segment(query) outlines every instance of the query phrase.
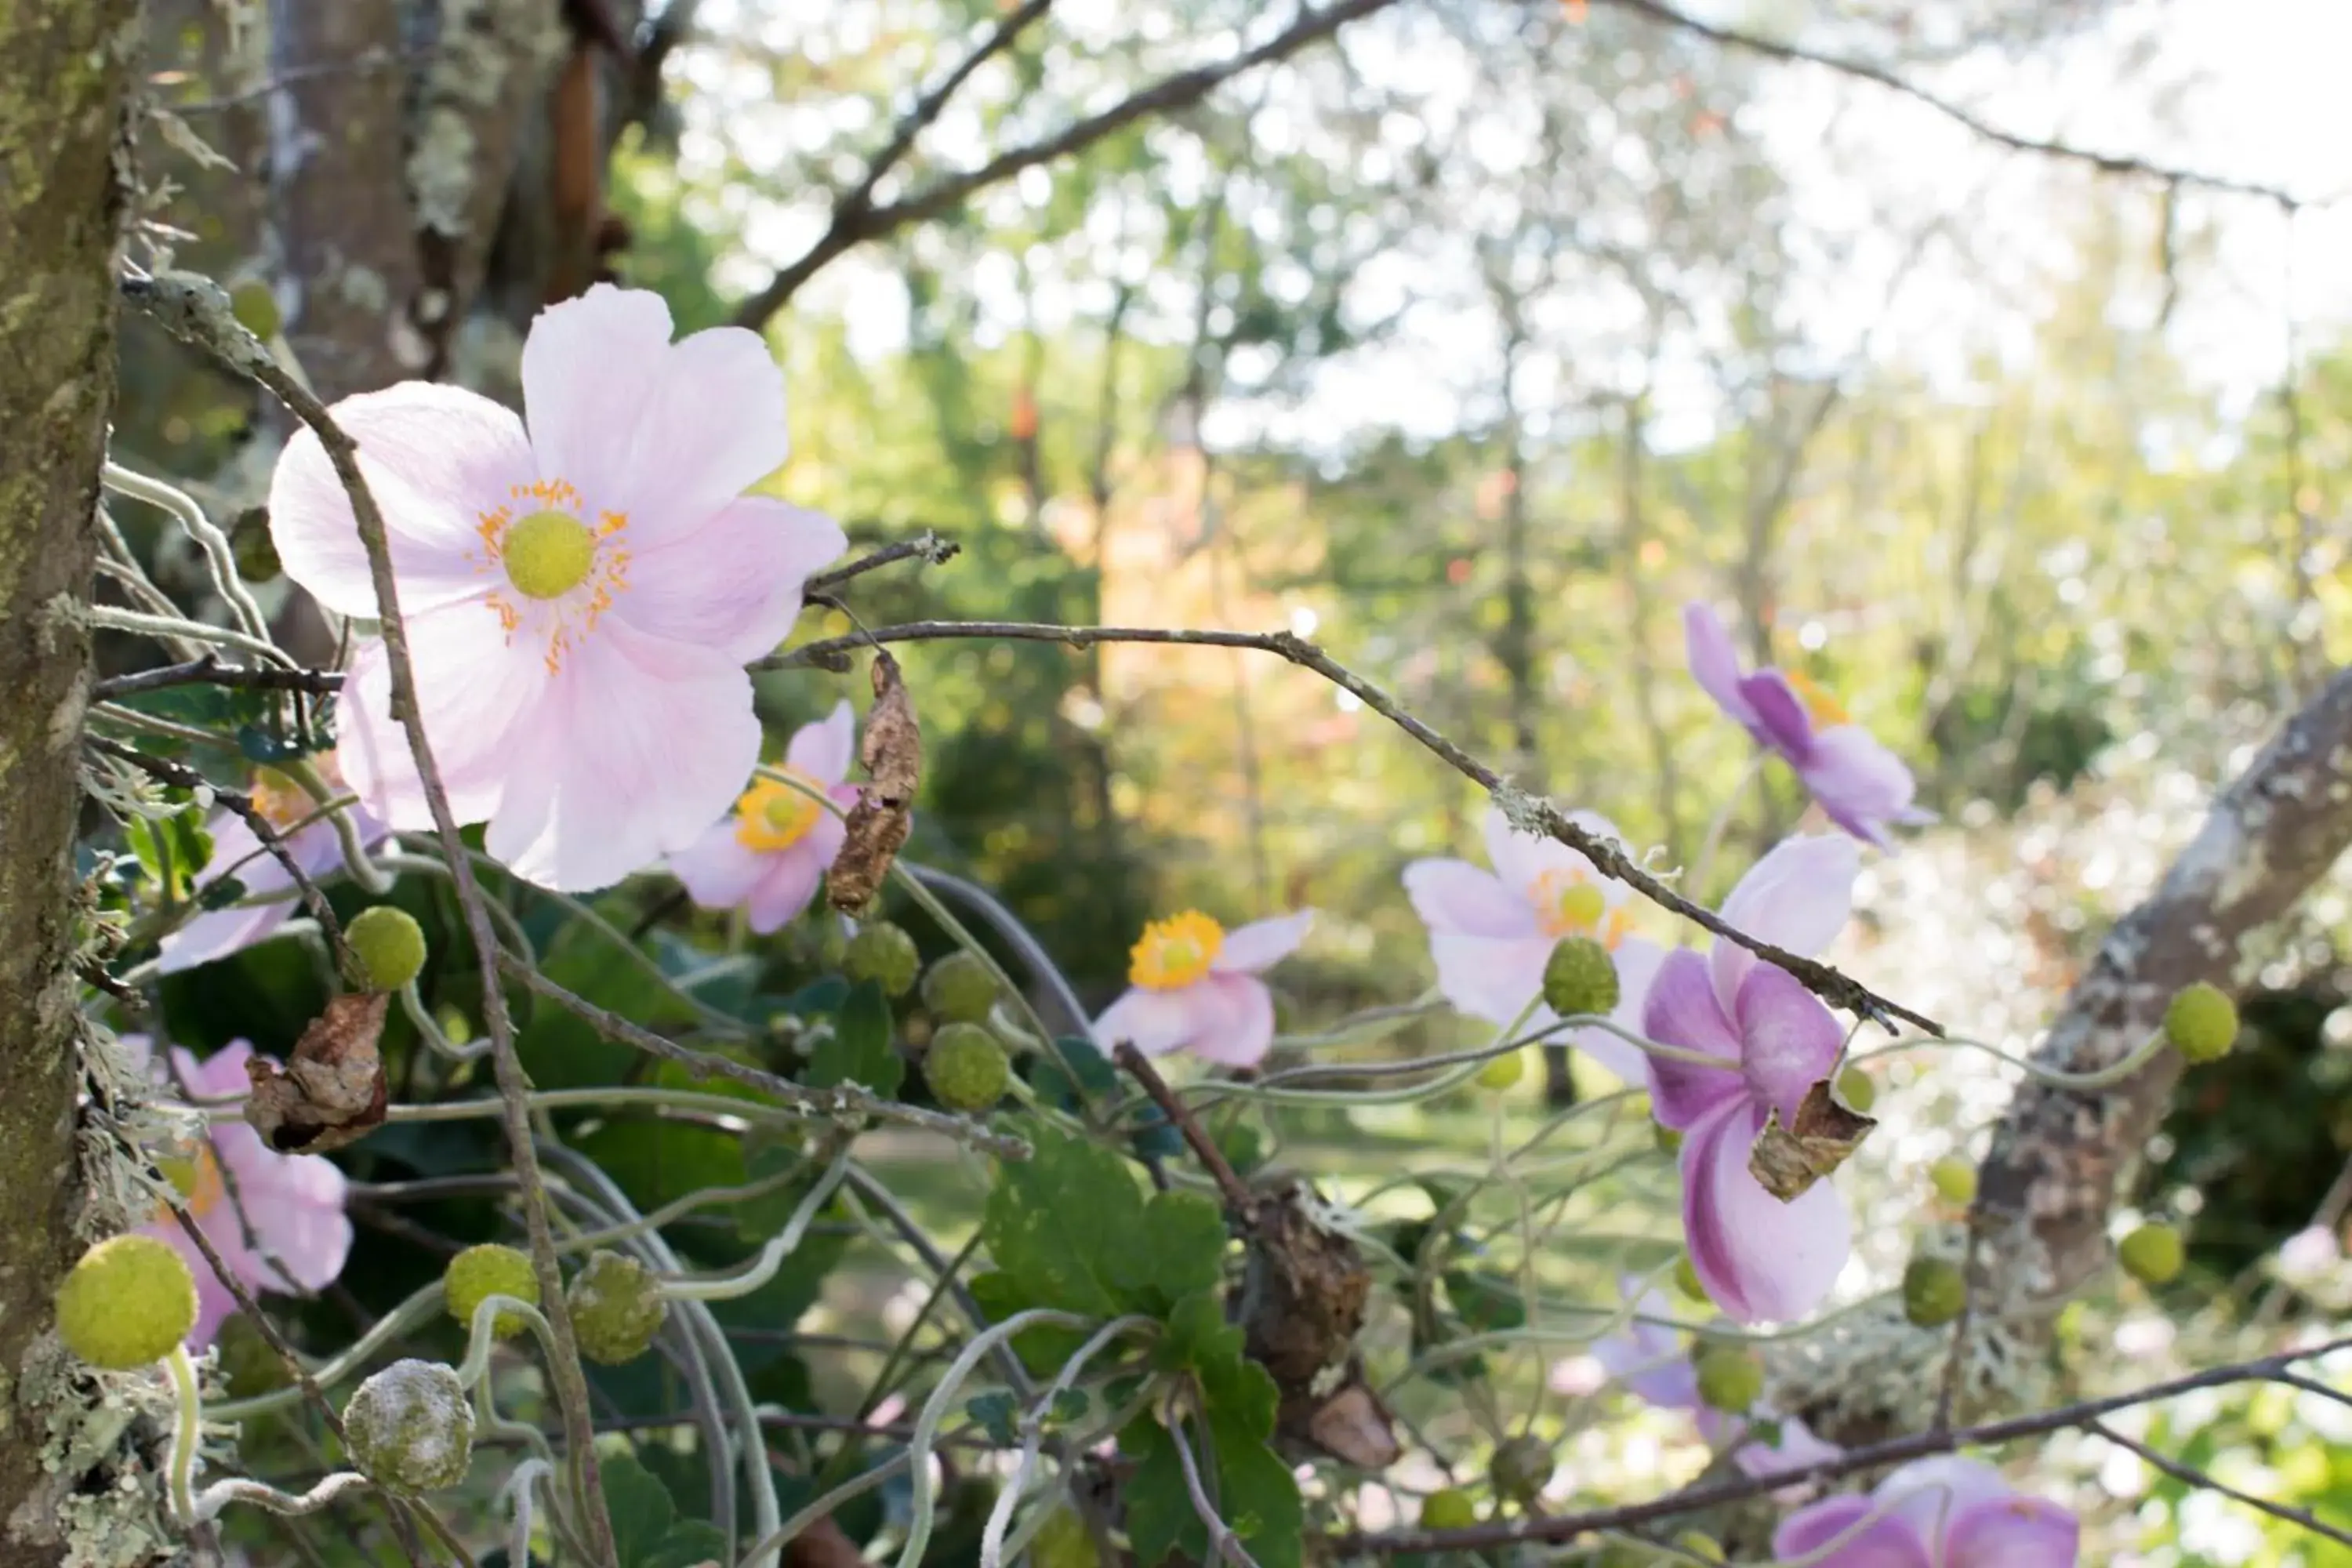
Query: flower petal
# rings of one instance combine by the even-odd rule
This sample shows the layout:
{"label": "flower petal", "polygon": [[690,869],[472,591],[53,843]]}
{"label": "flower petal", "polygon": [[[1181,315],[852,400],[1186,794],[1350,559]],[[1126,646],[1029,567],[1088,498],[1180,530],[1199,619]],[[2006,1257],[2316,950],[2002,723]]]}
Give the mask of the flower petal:
{"label": "flower petal", "polygon": [[299,902],[289,885],[283,896],[268,903],[224,909],[197,915],[186,924],[163,938],[158,949],[157,973],[165,974],[180,973],[231,955],[272,938],[298,910]]}
{"label": "flower petal", "polygon": [[[1590,1352],[1621,1386],[1650,1405],[1664,1409],[1696,1410],[1701,1407],[1695,1366],[1673,1331],[1638,1322],[1623,1334],[1607,1336],[1591,1343]],[[1654,1295],[1639,1303],[1639,1310],[1648,1313],[1664,1310],[1664,1304]]]}
{"label": "flower petal", "polygon": [[819,852],[824,846],[813,837],[772,858],[746,900],[750,928],[757,934],[770,935],[800,915],[811,902],[832,856]]}
{"label": "flower petal", "polygon": [[[1554,943],[1541,935],[1504,939],[1434,931],[1430,942],[1441,993],[1455,1010],[1500,1027],[1511,1025],[1541,993],[1543,971]],[[1530,1023],[1549,1023],[1552,1016],[1538,1004]]]}
{"label": "flower petal", "polygon": [[1693,677],[1725,713],[1752,731],[1759,721],[1740,689],[1742,671],[1738,654],[1725,626],[1710,606],[1696,601],[1684,606],[1686,659]]}
{"label": "flower petal", "polygon": [[789,634],[802,609],[804,581],[846,549],[845,534],[832,519],[762,496],[744,496],[726,503],[702,524],[650,546],[632,545],[626,590],[615,595],[614,612],[642,631],[682,643],[717,647],[740,662],[772,652]]}
{"label": "flower petal", "polygon": [[1733,1024],[1715,996],[1704,958],[1683,948],[1664,957],[1646,995],[1641,1032],[1654,1041],[1721,1059],[1725,1068],[1714,1069],[1658,1056],[1648,1057],[1647,1066],[1656,1119],[1669,1128],[1686,1129],[1727,1103],[1744,1099],[1747,1088],[1738,1071],[1742,1047]]}
{"label": "flower petal", "polygon": [[683,848],[670,854],[666,866],[698,908],[726,911],[742,906],[769,873],[768,857],[745,847],[737,837],[738,818],[731,813]]}
{"label": "flower petal", "polygon": [[1158,991],[1134,986],[1121,995],[1093,1023],[1095,1042],[1108,1052],[1121,1043],[1130,1043],[1146,1057],[1163,1055],[1187,1043],[1192,1037],[1200,1014],[1194,1004],[1197,986],[1171,991]]}
{"label": "flower petal", "polygon": [[1831,818],[1845,830],[1884,849],[1893,846],[1885,826],[1892,822],[1912,820],[1916,782],[1910,769],[1864,728],[1843,724],[1818,734],[1811,755],[1799,769],[1801,779]]}
{"label": "flower petal", "polygon": [[1947,1568],[2074,1568],[2079,1552],[2079,1525],[2074,1516],[2058,1505],[2042,1499],[2021,1496],[1977,1502],[1953,1520],[1944,1540]]}
{"label": "flower petal", "polygon": [[856,754],[855,713],[849,701],[845,699],[824,720],[798,728],[789,742],[785,760],[788,764],[828,784],[839,784],[846,776]]}
{"label": "flower petal", "polygon": [[[1611,884],[1584,854],[1549,836],[1536,836],[1515,829],[1499,807],[1490,805],[1484,817],[1483,832],[1490,862],[1506,887],[1524,902],[1532,902],[1531,895],[1547,874],[1564,879],[1581,878],[1600,883],[1605,895]],[[1623,838],[1611,820],[1594,812],[1580,810],[1567,814],[1567,819],[1596,837],[1623,846]]]}
{"label": "flower petal", "polygon": [[1777,1417],[1779,1442],[1769,1444],[1761,1440],[1742,1443],[1733,1451],[1733,1463],[1746,1476],[1760,1479],[1801,1470],[1837,1458],[1845,1452],[1841,1447],[1816,1436],[1803,1421],[1794,1416]]}
{"label": "flower petal", "polygon": [[[172,1047],[167,1080],[191,1100],[218,1100],[247,1096],[251,1089],[246,1064],[255,1054],[248,1042],[239,1039],[200,1060],[184,1047]],[[225,1121],[213,1130],[216,1141],[220,1131],[243,1124]]]}
{"label": "flower petal", "polygon": [[1775,1559],[1806,1561],[1814,1568],[1933,1568],[1926,1547],[1903,1522],[1885,1518],[1874,1519],[1871,1500],[1851,1493],[1825,1499],[1796,1511],[1781,1523],[1773,1538],[1772,1550]]}
{"label": "flower petal", "polygon": [[1417,913],[1431,931],[1492,938],[1517,938],[1536,935],[1536,921],[1525,901],[1509,889],[1500,877],[1461,859],[1427,858],[1406,865],[1402,883]]}
{"label": "flower petal", "polygon": [[1248,923],[1227,932],[1211,968],[1217,973],[1231,974],[1259,973],[1293,952],[1303,942],[1315,919],[1315,910],[1307,910],[1286,916]]}
{"label": "flower petal", "polygon": [[1749,1154],[1763,1121],[1762,1110],[1742,1098],[1723,1104],[1688,1129],[1682,1152],[1685,1224],[1693,1268],[1708,1295],[1727,1316],[1740,1322],[1790,1321],[1804,1317],[1829,1294],[1851,1251],[1851,1225],[1842,1198],[1832,1183],[1821,1182],[1786,1205],[1769,1194],[1748,1169]]}
{"label": "flower petal", "polygon": [[1775,965],[1759,963],[1752,969],[1738,994],[1736,1016],[1742,1043],[1742,1068],[1750,1092],[1759,1103],[1778,1111],[1784,1129],[1793,1124],[1798,1107],[1810,1087],[1828,1076],[1843,1048],[1844,1032],[1824,1004],[1792,976]]}
{"label": "flower petal", "polygon": [[1212,973],[1191,989],[1198,993],[1196,1027],[1187,1046],[1201,1059],[1234,1067],[1253,1067],[1265,1057],[1275,1033],[1275,1011],[1270,989],[1253,974],[1239,973]]}
{"label": "flower petal", "polygon": [[224,1123],[215,1129],[214,1142],[224,1168],[235,1184],[234,1211],[226,1198],[206,1230],[248,1226],[257,1246],[246,1284],[284,1291],[318,1289],[338,1278],[348,1258],[353,1229],[343,1210],[347,1181],[331,1161],[314,1155],[285,1155],[268,1149],[250,1127],[241,1123]]}
{"label": "flower petal", "polygon": [[1784,675],[1779,669],[1766,668],[1742,679],[1740,691],[1758,719],[1753,730],[1757,739],[1801,768],[1811,755],[1814,743],[1814,729],[1808,711]]}
{"label": "flower petal", "polygon": [[607,887],[698,837],[740,792],[758,758],[761,733],[746,674],[719,653],[650,638],[608,618],[578,643],[541,707],[541,744],[515,756],[484,843],[490,853],[528,880],[560,890],[584,891]]}
{"label": "flower petal", "polygon": [[563,479],[581,490],[590,510],[626,512],[635,550],[644,551],[685,535],[782,464],[789,453],[782,373],[761,337],[740,328],[716,328],[672,343],[669,309],[656,293],[598,284],[580,297],[546,308],[532,323],[520,360],[526,412],[540,479]]}
{"label": "flower petal", "polygon": [[[506,781],[520,759],[542,749],[538,723],[551,684],[543,660],[535,649],[510,647],[496,614],[486,605],[467,602],[408,618],[409,643],[425,734],[457,823],[481,822],[497,812]],[[350,785],[376,817],[397,829],[425,832],[434,826],[403,727],[391,716],[389,660],[381,641],[364,644],[352,662],[339,707],[340,760]]]}
{"label": "flower petal", "polygon": [[1961,1456],[1945,1455],[1912,1461],[1886,1476],[1874,1490],[1874,1498],[1924,1541],[1934,1541],[1965,1512],[1979,1505],[2006,1500],[2014,1495],[2005,1478],[1991,1464]]}
{"label": "flower petal", "polygon": [[[520,420],[499,404],[458,387],[423,382],[409,382],[339,401],[329,412],[358,444],[358,463],[383,518],[403,615],[412,615],[478,595],[492,584],[478,527],[481,515],[508,502],[510,488],[537,477]],[[315,434],[302,427],[289,440],[274,470],[268,503],[271,535],[287,575],[337,614],[375,619],[380,612],[350,500]]]}
{"label": "flower petal", "polygon": [[[1801,956],[1812,957],[1826,948],[1851,919],[1853,884],[1860,872],[1860,847],[1842,834],[1822,834],[1787,837],[1754,865],[1732,889],[1719,913],[1736,929]],[[1727,1012],[1734,1007],[1740,984],[1759,960],[1740,944],[1718,938],[1708,958],[1718,998]]]}

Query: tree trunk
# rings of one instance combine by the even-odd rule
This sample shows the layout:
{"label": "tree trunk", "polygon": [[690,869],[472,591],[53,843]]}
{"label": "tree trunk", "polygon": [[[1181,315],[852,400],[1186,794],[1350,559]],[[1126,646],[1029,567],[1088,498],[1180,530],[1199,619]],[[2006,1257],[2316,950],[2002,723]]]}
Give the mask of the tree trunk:
{"label": "tree trunk", "polygon": [[76,616],[92,594],[98,482],[114,385],[114,252],[123,205],[115,160],[136,40],[131,0],[17,0],[0,10],[0,1389],[13,1396],[0,1409],[0,1568],[51,1562],[59,1552],[37,1510],[24,1508],[40,1479],[41,1423],[14,1415],[13,1391],[29,1343],[49,1326],[53,1289],[74,1250],[77,984],[70,963],[76,933],[72,840],[79,809],[78,748],[90,678],[89,636]]}

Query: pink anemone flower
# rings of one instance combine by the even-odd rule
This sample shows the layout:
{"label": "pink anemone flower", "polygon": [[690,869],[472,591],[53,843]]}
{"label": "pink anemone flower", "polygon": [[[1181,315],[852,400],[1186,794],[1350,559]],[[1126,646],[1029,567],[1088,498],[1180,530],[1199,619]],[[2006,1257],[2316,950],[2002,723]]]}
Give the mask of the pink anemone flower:
{"label": "pink anemone flower", "polygon": [[[194,883],[199,892],[228,875],[244,886],[246,900],[198,915],[162,940],[157,970],[169,974],[224,958],[272,937],[301,907],[291,879],[277,857],[266,851],[244,818],[222,809],[205,825],[214,845],[212,858]],[[294,825],[315,814],[316,803],[296,782],[273,769],[258,769],[248,792],[256,810],[278,831],[289,856],[314,881],[326,879],[342,868],[342,851],[333,824],[322,816],[298,828]],[[387,835],[387,827],[362,805],[347,807],[362,847],[372,847]],[[331,752],[314,759],[317,769],[331,788],[341,788],[343,780]]]}
{"label": "pink anemone flower", "polygon": [[1131,950],[1130,987],[1094,1022],[1094,1037],[1106,1049],[1126,1041],[1148,1057],[1185,1049],[1206,1060],[1232,1067],[1252,1067],[1266,1056],[1276,1026],[1272,994],[1258,975],[1297,948],[1313,921],[1314,910],[1245,924],[1229,932],[1205,914],[1191,910],[1149,924]]}
{"label": "pink anemone flower", "polygon": [[[770,934],[798,916],[813,899],[821,879],[843,845],[846,825],[814,796],[791,785],[761,777],[742,795],[732,813],[668,859],[668,867],[698,905],[709,909],[745,909],[751,931]],[[845,809],[858,799],[857,788],[842,783],[854,754],[855,731],[852,705],[843,700],[827,719],[798,729],[788,744],[784,772]]]}
{"label": "pink anemone flower", "polygon": [[[321,1156],[283,1154],[270,1150],[243,1120],[215,1121],[190,1159],[163,1162],[184,1194],[185,1205],[228,1270],[248,1291],[306,1292],[321,1289],[341,1276],[354,1231],[344,1211],[347,1181],[338,1166]],[[165,1209],[141,1230],[180,1250],[196,1281],[200,1310],[187,1343],[199,1349],[210,1343],[224,1321],[238,1309],[236,1298],[173,1215]],[[172,1049],[169,1080],[192,1100],[218,1101],[250,1092],[246,1064],[255,1054],[241,1039],[201,1062],[183,1047]],[[147,1042],[134,1036],[121,1041],[136,1058],[147,1055]]]}
{"label": "pink anemone flower", "polygon": [[[1780,1415],[1760,1405],[1748,1417],[1729,1416],[1706,1405],[1699,1395],[1696,1367],[1677,1331],[1655,1321],[1636,1321],[1622,1333],[1603,1338],[1591,1345],[1591,1354],[1621,1386],[1654,1407],[1689,1412],[1700,1436],[1712,1448],[1730,1450],[1734,1465],[1747,1477],[1760,1479],[1801,1470],[1840,1455],[1843,1449],[1813,1435],[1801,1419]],[[1644,1292],[1635,1309],[1645,1319],[1672,1317],[1672,1306],[1660,1291]]]}
{"label": "pink anemone flower", "polygon": [[[1639,1032],[1645,995],[1664,953],[1658,944],[1632,933],[1632,889],[1601,874],[1584,855],[1556,840],[1518,832],[1497,808],[1488,807],[1483,827],[1491,872],[1459,858],[1427,858],[1408,864],[1402,876],[1409,897],[1428,929],[1441,991],[1457,1011],[1506,1028],[1533,1004],[1527,1027],[1541,1030],[1559,1019],[1541,1001],[1545,966],[1558,941],[1570,936],[1591,937],[1610,949],[1617,968],[1620,996],[1611,1019],[1628,1031]],[[1567,1040],[1629,1084],[1645,1083],[1648,1065],[1642,1050],[1606,1030],[1587,1026],[1570,1034]],[[1577,812],[1570,819],[1601,838],[1621,839],[1612,824],[1596,813]]]}
{"label": "pink anemone flower", "polygon": [[1745,673],[1728,633],[1710,607],[1695,602],[1685,608],[1687,661],[1695,678],[1723,711],[1741,724],[1758,743],[1786,760],[1829,817],[1841,827],[1882,848],[1893,848],[1888,825],[1933,822],[1934,815],[1912,806],[1916,783],[1909,769],[1864,728],[1853,722],[1840,700],[1800,672],[1767,667]]}
{"label": "pink anemone flower", "polygon": [[1848,1493],[1822,1500],[1793,1512],[1776,1531],[1772,1549],[1777,1559],[1803,1561],[1812,1568],[2074,1568],[2079,1552],[2079,1522],[2068,1510],[2046,1500],[2017,1493],[1990,1465],[1948,1455],[1915,1461],[1889,1474],[1868,1498]]}
{"label": "pink anemone flower", "polygon": [[[744,664],[775,647],[797,618],[804,579],[845,548],[833,521],[747,490],[788,456],[782,374],[757,333],[720,327],[673,342],[671,316],[658,295],[601,285],[538,316],[522,352],[521,378],[530,425],[501,405],[458,387],[412,382],[343,400],[331,412],[360,447],[359,464],[383,514],[427,738],[458,822],[488,822],[487,849],[525,879],[562,890],[599,889],[696,840],[730,805],[757,761],[761,736]],[[373,619],[379,612],[351,504],[316,437],[306,429],[290,440],[272,479],[271,531],[288,575],[337,614]],[[342,763],[362,797],[395,829],[425,829],[432,822],[403,730],[390,713],[390,671],[383,643],[371,639],[355,654],[341,700]]]}
{"label": "pink anemone flower", "polygon": [[[1832,1181],[1823,1180],[1785,1204],[1766,1190],[1749,1170],[1750,1151],[1772,1113],[1788,1128],[1807,1089],[1830,1074],[1843,1049],[1844,1032],[1827,1007],[1789,973],[1726,939],[1706,954],[1685,948],[1666,957],[1647,996],[1643,1032],[1654,1040],[1713,1059],[1710,1066],[1654,1055],[1650,1063],[1655,1118],[1685,1134],[1680,1152],[1685,1228],[1694,1269],[1711,1300],[1728,1316],[1743,1323],[1799,1319],[1826,1297],[1852,1250],[1850,1216]],[[1786,839],[1748,872],[1720,911],[1734,928],[1806,957],[1824,948],[1847,921],[1860,850],[1851,838],[1827,834]]]}

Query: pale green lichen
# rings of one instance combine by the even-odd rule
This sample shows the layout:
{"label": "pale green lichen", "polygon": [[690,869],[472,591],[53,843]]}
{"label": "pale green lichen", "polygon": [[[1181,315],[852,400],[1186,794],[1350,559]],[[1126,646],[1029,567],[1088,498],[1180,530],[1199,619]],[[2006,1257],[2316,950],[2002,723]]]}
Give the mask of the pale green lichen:
{"label": "pale green lichen", "polygon": [[[54,1553],[65,1568],[138,1568],[176,1552],[177,1533],[169,1521],[162,1469],[175,1408],[169,1386],[148,1371],[105,1373],[79,1363],[52,1334],[44,1334],[26,1354],[17,1410],[39,1420],[44,1435],[40,1458],[43,1479],[5,1522],[14,1540]],[[209,1356],[198,1363],[207,1397],[219,1394]]]}
{"label": "pale green lichen", "polygon": [[516,93],[516,74],[520,71],[534,85],[562,52],[565,36],[557,7],[547,0],[439,0],[436,50],[420,85],[405,173],[419,226],[455,239],[476,226],[472,213],[482,150],[476,126]]}

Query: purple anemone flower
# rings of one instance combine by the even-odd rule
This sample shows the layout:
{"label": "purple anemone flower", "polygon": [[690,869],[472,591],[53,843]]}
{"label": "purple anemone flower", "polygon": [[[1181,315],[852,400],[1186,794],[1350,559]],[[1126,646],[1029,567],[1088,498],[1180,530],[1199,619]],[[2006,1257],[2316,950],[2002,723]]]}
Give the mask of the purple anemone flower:
{"label": "purple anemone flower", "polygon": [[1916,783],[1909,768],[1849,716],[1839,700],[1798,672],[1766,667],[1744,673],[1727,630],[1710,607],[1695,602],[1684,609],[1687,658],[1693,676],[1721,709],[1746,729],[1757,743],[1786,760],[1830,818],[1846,831],[1885,850],[1893,848],[1888,825],[1934,821],[1933,814],[1912,806]]}
{"label": "purple anemone flower", "polygon": [[2072,1513],[2053,1502],[2015,1492],[1991,1466],[1959,1457],[1940,1457],[1916,1461],[1890,1474],[1868,1498],[1850,1493],[1823,1500],[1796,1511],[1782,1523],[1773,1538],[1775,1558],[1803,1561],[1813,1568],[2074,1568],[2079,1554],[2079,1524]]}
{"label": "purple anemone flower", "polygon": [[[1655,1119],[1685,1134],[1680,1152],[1685,1233],[1694,1270],[1715,1304],[1742,1323],[1800,1319],[1824,1299],[1851,1253],[1851,1219],[1832,1184],[1823,1180],[1788,1203],[1769,1193],[1749,1170],[1750,1151],[1773,1113],[1788,1128],[1808,1089],[1831,1073],[1841,1053],[1844,1031],[1825,1005],[1791,975],[1729,941],[1717,941],[1707,954],[1685,948],[1667,956],[1646,997],[1643,1033],[1657,1042],[1713,1059],[1713,1066],[1657,1055],[1650,1062]],[[1852,839],[1827,835],[1791,837],[1777,847],[1744,876],[1720,911],[1732,926],[1806,957],[1824,948],[1846,921],[1860,851]]]}

